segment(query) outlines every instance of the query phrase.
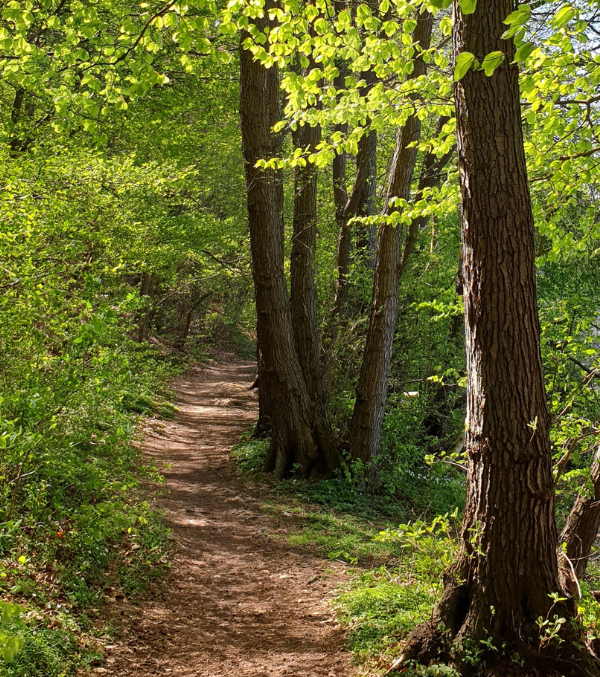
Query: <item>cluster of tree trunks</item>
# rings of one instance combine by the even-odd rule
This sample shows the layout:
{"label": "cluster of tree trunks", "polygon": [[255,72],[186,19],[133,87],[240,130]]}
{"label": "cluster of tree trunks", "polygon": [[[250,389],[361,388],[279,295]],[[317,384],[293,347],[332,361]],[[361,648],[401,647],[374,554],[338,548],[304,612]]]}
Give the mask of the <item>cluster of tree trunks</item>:
{"label": "cluster of tree trunks", "polygon": [[[276,157],[280,150],[281,139],[271,129],[280,116],[279,76],[277,66],[266,69],[248,50],[240,49],[240,115],[257,320],[257,339],[260,352],[259,391],[268,392],[268,415],[271,421],[272,437],[264,469],[281,478],[294,472],[300,477],[315,478],[329,475],[342,462],[322,406],[315,395],[313,376],[319,380],[313,349],[305,350],[304,330],[312,331],[316,316],[312,259],[314,255],[313,190],[314,177],[302,172],[297,174],[297,192],[295,203],[302,214],[297,214],[296,223],[295,290],[300,294],[308,293],[295,308],[305,324],[299,332],[294,331],[284,268],[283,189],[280,175],[276,170],[257,167],[258,160]],[[269,20],[267,16],[255,20],[259,30],[263,31]],[[307,251],[301,252],[302,238],[306,238],[309,245]],[[316,367],[316,372],[304,372],[303,367]],[[265,15],[271,5],[265,4]],[[315,333],[311,337],[317,347]]]}
{"label": "cluster of tree trunks", "polygon": [[[576,622],[562,626],[560,649],[542,634],[537,620],[555,613],[575,622],[576,610],[572,597],[560,598],[559,551],[554,515],[554,486],[547,411],[541,361],[534,260],[534,228],[523,147],[517,66],[506,59],[491,77],[473,69],[456,86],[457,141],[462,201],[462,272],[467,363],[467,412],[465,445],[468,457],[468,490],[459,557],[445,576],[445,587],[434,615],[409,638],[403,660],[450,660],[464,675],[474,671],[469,651],[478,650],[487,675],[600,674],[600,663],[586,648]],[[309,165],[296,169],[290,298],[286,287],[282,214],[283,188],[278,170],[257,167],[257,161],[278,156],[282,142],[272,127],[280,116],[278,67],[265,68],[242,48],[240,109],[257,316],[261,418],[270,425],[272,437],[265,468],[281,478],[295,471],[299,477],[322,477],[331,473],[342,461],[328,423],[317,323],[314,260],[316,245],[316,170]],[[397,315],[399,281],[424,221],[416,218],[406,232],[385,220],[378,233],[369,328],[349,437],[351,456],[374,467],[386,398],[387,379]],[[356,177],[350,196],[346,192],[346,157],[340,154],[334,164],[334,194],[339,231],[336,313],[342,316],[347,305],[351,218],[371,213],[376,136],[367,132],[361,141]],[[513,0],[479,3],[474,14],[465,16],[455,0],[454,55],[467,51],[482,57],[495,50],[510,53],[512,43],[501,40],[505,18],[515,9]],[[600,467],[597,461],[592,472],[595,497],[579,499],[562,536],[573,576],[581,575],[600,521]],[[386,218],[398,209],[393,198],[410,199],[421,124],[415,109],[398,132],[383,214]],[[429,13],[420,13],[412,40],[418,46],[411,77],[420,77],[427,69],[419,52],[429,49],[433,20]],[[415,199],[436,184],[449,155],[443,157],[426,153]],[[319,143],[320,128],[301,126],[294,132],[294,144],[310,152]],[[267,1],[264,18],[255,19],[261,33],[269,23]],[[436,134],[440,133],[447,119],[439,118]]]}

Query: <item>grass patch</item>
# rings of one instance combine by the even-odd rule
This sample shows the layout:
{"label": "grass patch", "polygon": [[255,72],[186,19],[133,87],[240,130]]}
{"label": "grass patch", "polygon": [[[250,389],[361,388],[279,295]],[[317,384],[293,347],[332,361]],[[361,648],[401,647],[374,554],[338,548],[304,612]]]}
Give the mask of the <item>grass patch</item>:
{"label": "grass patch", "polygon": [[397,654],[399,642],[420,622],[426,619],[431,612],[432,600],[428,590],[419,585],[403,585],[396,572],[382,568],[378,570],[363,572],[356,576],[347,590],[338,595],[335,601],[339,621],[348,629],[348,642],[357,662],[371,664],[386,663]]}

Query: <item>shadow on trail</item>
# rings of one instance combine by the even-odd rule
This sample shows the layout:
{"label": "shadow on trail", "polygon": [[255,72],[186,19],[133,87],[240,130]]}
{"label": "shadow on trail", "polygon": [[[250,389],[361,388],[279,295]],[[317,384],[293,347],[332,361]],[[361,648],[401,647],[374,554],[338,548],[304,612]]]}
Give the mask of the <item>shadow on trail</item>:
{"label": "shadow on trail", "polygon": [[342,578],[338,567],[286,545],[285,526],[261,510],[261,491],[239,479],[227,452],[257,416],[256,394],[248,389],[255,376],[255,364],[224,355],[220,364],[194,369],[175,385],[179,409],[178,417],[147,434],[143,447],[146,457],[160,467],[172,464],[164,473],[169,493],[156,501],[173,533],[178,549],[171,575],[161,594],[138,610],[122,609],[122,617],[131,621],[124,627],[122,640],[107,653],[107,666],[98,670],[116,677],[166,675],[206,677],[279,677],[349,677],[355,674],[327,601]]}

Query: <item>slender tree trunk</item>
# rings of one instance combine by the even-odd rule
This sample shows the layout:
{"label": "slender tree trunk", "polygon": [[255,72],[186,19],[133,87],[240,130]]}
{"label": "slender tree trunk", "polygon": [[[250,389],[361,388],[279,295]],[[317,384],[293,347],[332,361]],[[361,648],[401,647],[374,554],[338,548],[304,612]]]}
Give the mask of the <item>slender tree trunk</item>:
{"label": "slender tree trunk", "polygon": [[139,311],[138,317],[136,341],[141,344],[145,339],[150,318],[152,311],[152,299],[154,298],[156,283],[156,277],[143,271],[141,275],[140,292],[140,296],[149,299],[144,308]]}
{"label": "slender tree trunk", "polygon": [[183,350],[191,325],[193,314],[193,306],[190,299],[186,296],[181,300],[179,321],[178,325],[177,338],[175,342],[175,347],[179,350]]}
{"label": "slender tree trunk", "polygon": [[[432,150],[427,152],[424,158],[419,180],[417,193],[414,198],[414,203],[422,199],[425,189],[435,188],[440,185],[442,172],[444,168],[454,153],[454,149],[452,149],[439,158]],[[418,235],[427,225],[430,217],[424,216],[419,216],[411,221],[406,233],[400,266],[400,278],[402,278],[406,270],[411,255],[414,249]],[[439,137],[444,126],[450,119],[445,116],[440,116],[437,121],[434,135],[434,139]]]}
{"label": "slender tree trunk", "polygon": [[[387,394],[387,380],[397,316],[398,291],[401,257],[402,228],[392,225],[382,225],[379,230],[376,256],[374,286],[369,326],[361,371],[356,391],[357,397],[349,432],[351,457],[366,464],[372,462],[377,453]],[[418,115],[411,115],[398,133],[384,210],[385,217],[397,209],[389,204],[393,197],[409,199],[416,158],[415,142],[419,140],[421,125]],[[426,13],[419,16],[412,40],[424,50],[429,49],[433,22],[431,14]],[[415,78],[425,73],[426,65],[422,58],[416,58],[414,69],[410,77]],[[373,488],[377,487],[373,465],[370,475]]]}
{"label": "slender tree trunk", "polygon": [[22,147],[22,140],[19,132],[18,127],[22,114],[23,105],[25,97],[25,91],[23,88],[19,88],[15,91],[15,95],[11,112],[11,124],[12,128],[11,132],[12,136],[10,143],[10,153],[13,157],[18,155]]}
{"label": "slender tree trunk", "polygon": [[[334,304],[334,317],[343,315],[347,305],[349,287],[347,282],[350,269],[352,242],[352,229],[348,224],[352,218],[373,215],[375,205],[377,133],[369,130],[359,141],[356,159],[356,173],[352,189],[339,219],[339,230],[336,269],[336,292]],[[374,240],[372,228],[358,227],[357,249],[362,250],[366,261],[372,265],[372,254],[374,246]],[[376,77],[373,72],[369,71],[363,74],[368,90],[376,83]]]}
{"label": "slender tree trunk", "polygon": [[[240,113],[254,284],[257,314],[257,331],[262,360],[259,390],[267,388],[272,404],[272,438],[265,466],[265,471],[272,471],[279,479],[294,472],[301,477],[316,477],[328,475],[340,462],[340,456],[327,432],[327,428],[309,395],[294,343],[291,314],[284,270],[284,243],[281,209],[283,202],[283,188],[277,172],[256,167],[257,160],[271,158],[279,142],[271,131],[272,124],[279,116],[279,78],[276,65],[267,69],[254,59],[250,51],[242,49],[240,55]],[[267,26],[268,18],[256,18],[257,27],[262,33]],[[264,8],[266,14],[274,5],[268,1]],[[242,41],[248,36],[243,33]]]}
{"label": "slender tree trunk", "polygon": [[[540,351],[540,333],[536,301],[533,221],[522,136],[518,70],[509,57],[490,78],[481,71],[470,71],[455,87],[458,151],[462,201],[463,282],[467,365],[467,406],[465,444],[468,457],[467,498],[458,560],[445,575],[441,599],[430,621],[417,628],[405,647],[405,657],[427,662],[435,657],[452,662],[462,674],[509,675],[598,675],[598,662],[572,640],[583,640],[574,622],[576,610],[572,600],[554,601],[550,596],[560,592],[557,560],[553,478],[549,434],[550,418],[547,411]],[[496,49],[512,55],[513,44],[499,39],[505,28],[503,21],[515,8],[513,0],[479,1],[474,15],[463,15],[455,0],[454,56],[468,51],[480,59]],[[561,627],[562,644],[540,633],[538,619],[553,621],[561,617],[569,620]],[[468,664],[473,647],[481,652],[477,670]]]}
{"label": "slender tree trunk", "polygon": [[[346,176],[347,153],[344,151],[334,157],[332,165],[333,195],[335,207],[336,222],[340,236],[342,231],[344,211],[348,197],[347,193]],[[341,89],[344,85],[346,72],[344,68],[340,66],[338,75],[334,80],[334,88]],[[348,127],[347,123],[340,123],[335,125],[334,131],[346,135]]]}
{"label": "slender tree trunk", "polygon": [[[345,211],[346,222],[355,217],[369,216],[375,214],[376,186],[376,172],[377,134],[374,130],[370,130],[367,135],[363,136],[359,143],[357,163],[356,192],[354,187]],[[367,268],[373,269],[376,244],[376,231],[375,227],[358,223],[356,227],[356,247],[358,255],[363,261]]]}
{"label": "slender tree trunk", "polygon": [[[347,290],[350,256],[351,232],[346,226],[344,215],[346,204],[348,200],[346,177],[347,153],[344,151],[334,157],[332,168],[333,176],[333,193],[335,208],[336,221],[338,232],[334,310],[334,315],[338,314],[345,303],[347,296]],[[334,82],[335,89],[340,89],[344,86],[345,70],[340,67],[340,71]],[[336,125],[335,131],[346,134],[348,126],[344,123]]]}
{"label": "slender tree trunk", "polygon": [[563,552],[563,544],[567,545],[564,551],[569,561],[566,567],[566,578],[569,579],[569,571],[572,565],[575,576],[579,579],[584,575],[590,555],[592,546],[597,536],[600,525],[600,447],[596,452],[590,474],[593,490],[592,496],[580,495],[577,499],[559,539],[559,562]]}
{"label": "slender tree trunk", "polygon": [[206,293],[195,299],[194,301],[192,296],[186,296],[181,300],[180,316],[178,330],[178,334],[175,347],[180,350],[184,350],[190,331],[194,313],[204,300],[206,300],[211,294]]}
{"label": "slender tree trunk", "polygon": [[[292,247],[290,264],[292,321],[296,346],[300,363],[307,385],[309,394],[313,401],[325,403],[325,393],[320,358],[320,346],[317,316],[317,295],[314,276],[314,260],[317,236],[317,174],[315,164],[308,163],[303,167],[297,167],[295,173],[295,186]],[[321,132],[320,127],[311,127],[305,124],[293,132],[294,147],[306,149],[309,153],[314,151],[320,140]]]}

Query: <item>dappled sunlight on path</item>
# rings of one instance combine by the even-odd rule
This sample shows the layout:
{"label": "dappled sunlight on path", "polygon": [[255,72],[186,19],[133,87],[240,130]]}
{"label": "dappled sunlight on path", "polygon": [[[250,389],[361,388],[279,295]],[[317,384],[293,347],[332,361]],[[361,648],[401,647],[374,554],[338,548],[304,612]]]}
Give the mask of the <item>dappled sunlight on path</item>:
{"label": "dappled sunlight on path", "polygon": [[243,431],[251,425],[257,414],[256,395],[248,389],[255,375],[255,365],[226,354],[219,363],[194,369],[174,386],[180,411],[175,421],[162,424],[145,435],[144,454],[159,467],[172,464],[164,473],[169,493],[158,500],[178,547],[170,578],[161,593],[137,610],[126,604],[120,612],[123,625],[123,638],[107,651],[107,664],[96,671],[116,677],[144,677],[167,675],[186,677],[235,677],[243,675],[255,677],[349,677],[356,673],[350,664],[350,654],[343,649],[343,638],[327,602],[342,575],[330,563],[287,546],[284,526],[261,510],[260,489],[238,478],[228,452]]}

